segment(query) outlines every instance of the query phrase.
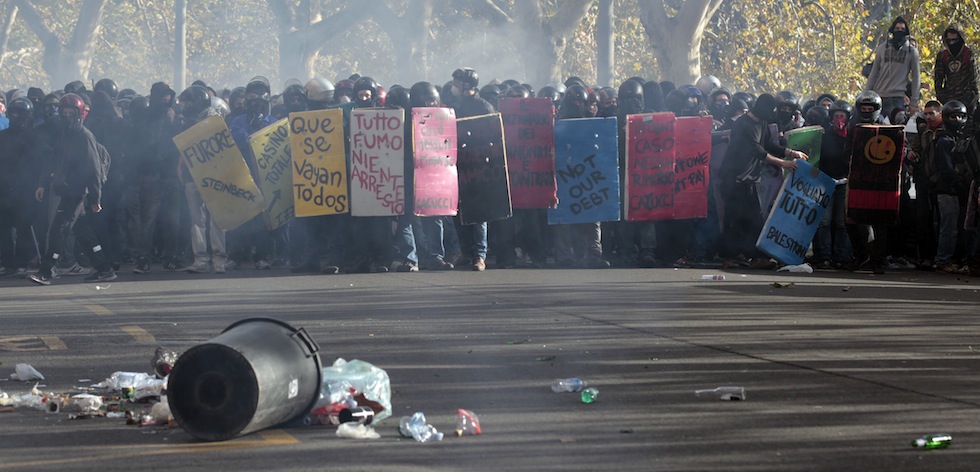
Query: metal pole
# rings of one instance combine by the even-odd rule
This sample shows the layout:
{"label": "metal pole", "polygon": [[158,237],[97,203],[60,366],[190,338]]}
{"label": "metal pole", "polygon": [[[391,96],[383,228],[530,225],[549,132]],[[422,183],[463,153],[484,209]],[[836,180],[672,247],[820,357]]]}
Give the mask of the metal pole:
{"label": "metal pole", "polygon": [[614,79],[615,47],[614,34],[614,9],[613,0],[598,0],[598,15],[596,28],[597,58],[597,81],[599,86],[611,86]]}
{"label": "metal pole", "polygon": [[179,93],[185,88],[186,76],[186,24],[187,0],[175,0],[175,53],[174,76],[174,88]]}

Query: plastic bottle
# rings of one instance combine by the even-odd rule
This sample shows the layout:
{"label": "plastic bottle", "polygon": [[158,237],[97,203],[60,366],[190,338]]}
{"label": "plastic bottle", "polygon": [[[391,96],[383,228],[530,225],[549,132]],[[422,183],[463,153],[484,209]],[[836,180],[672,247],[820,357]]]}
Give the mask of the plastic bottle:
{"label": "plastic bottle", "polygon": [[930,449],[947,448],[951,443],[952,439],[951,435],[945,434],[927,434],[913,441],[911,446],[921,448]]}
{"label": "plastic bottle", "polygon": [[593,387],[589,387],[591,388],[587,388],[581,392],[581,400],[583,403],[590,404],[596,401],[599,394],[599,390]]}
{"label": "plastic bottle", "polygon": [[710,274],[706,274],[701,276],[701,280],[704,281],[722,281],[726,280],[726,279],[725,275]]}
{"label": "plastic bottle", "polygon": [[455,432],[457,437],[461,437],[465,434],[478,435],[482,433],[478,417],[471,411],[458,408],[456,416],[456,427]]}
{"label": "plastic bottle", "polygon": [[417,412],[410,417],[406,416],[400,420],[399,430],[402,435],[408,437],[413,437],[417,442],[440,441],[443,439],[443,433],[438,432],[434,426],[427,424],[423,412]]}
{"label": "plastic bottle", "polygon": [[720,400],[745,400],[746,398],[744,387],[730,386],[724,386],[711,389],[704,389],[695,391],[697,397],[702,398],[716,398]]}
{"label": "plastic bottle", "polygon": [[588,386],[588,383],[576,377],[573,378],[555,379],[551,387],[554,393],[575,392],[580,392]]}

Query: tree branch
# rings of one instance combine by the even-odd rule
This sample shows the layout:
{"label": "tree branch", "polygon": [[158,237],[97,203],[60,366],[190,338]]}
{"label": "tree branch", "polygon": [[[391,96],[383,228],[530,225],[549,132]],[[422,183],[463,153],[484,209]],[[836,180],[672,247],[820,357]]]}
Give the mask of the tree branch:
{"label": "tree branch", "polygon": [[108,0],[86,0],[82,7],[74,29],[73,35],[70,41],[67,45],[71,51],[80,52],[88,47],[93,43],[100,24],[102,12]]}
{"label": "tree branch", "polygon": [[318,50],[321,50],[327,46],[330,40],[357,25],[363,17],[363,13],[354,8],[348,8],[328,16],[322,20],[309,26],[290,33],[289,34],[297,38],[302,42],[306,42]]}
{"label": "tree branch", "polygon": [[15,20],[18,10],[18,6],[11,3],[8,7],[0,33],[0,67],[1,69],[6,56],[6,52],[8,41],[14,20]]}
{"label": "tree branch", "polygon": [[546,25],[550,28],[553,36],[563,38],[571,34],[578,26],[588,11],[594,0],[568,0],[559,6],[556,14],[545,21]]}
{"label": "tree branch", "polygon": [[44,23],[34,5],[28,0],[14,0],[14,4],[21,10],[22,16],[27,25],[38,37],[45,46],[58,47],[62,47],[61,41],[53,31]]}

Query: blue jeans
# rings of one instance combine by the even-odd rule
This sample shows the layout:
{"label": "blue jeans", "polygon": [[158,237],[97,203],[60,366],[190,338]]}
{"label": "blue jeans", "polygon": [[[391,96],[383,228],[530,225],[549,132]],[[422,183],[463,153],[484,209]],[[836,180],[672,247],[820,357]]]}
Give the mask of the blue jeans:
{"label": "blue jeans", "polygon": [[882,104],[881,113],[883,117],[888,117],[893,109],[898,108],[905,110],[906,104],[905,106],[904,96],[897,97],[882,97]]}
{"label": "blue jeans", "polygon": [[960,205],[958,196],[939,194],[937,196],[939,223],[939,227],[938,243],[936,257],[936,264],[947,264],[952,262],[956,248],[958,233],[959,213]]}
{"label": "blue jeans", "polygon": [[820,260],[831,260],[844,263],[848,260],[848,251],[850,243],[846,226],[846,185],[837,185],[831,197],[830,204],[824,213],[817,229],[814,247],[816,258]]}
{"label": "blue jeans", "polygon": [[417,265],[418,261],[416,240],[413,229],[413,224],[419,217],[409,214],[397,217],[397,225],[394,237],[394,245],[396,252],[394,259],[401,262],[407,261]]}

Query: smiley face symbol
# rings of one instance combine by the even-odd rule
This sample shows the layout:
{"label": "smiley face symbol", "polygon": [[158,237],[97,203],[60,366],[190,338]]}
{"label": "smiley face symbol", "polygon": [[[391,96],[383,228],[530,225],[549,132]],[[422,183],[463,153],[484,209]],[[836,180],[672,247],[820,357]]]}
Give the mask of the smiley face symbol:
{"label": "smiley face symbol", "polygon": [[865,146],[865,154],[868,160],[874,164],[879,165],[885,164],[891,161],[895,156],[897,152],[897,147],[894,141],[890,137],[883,135],[878,135],[870,139]]}

